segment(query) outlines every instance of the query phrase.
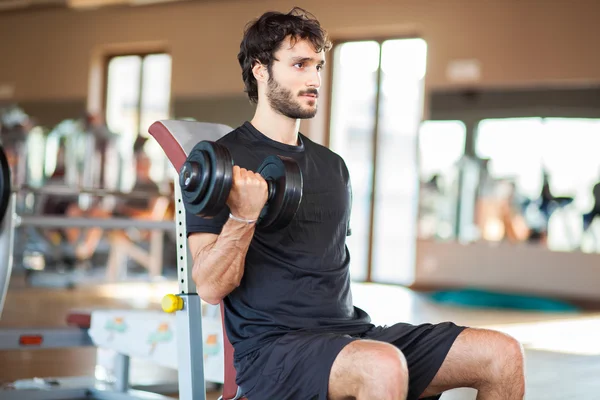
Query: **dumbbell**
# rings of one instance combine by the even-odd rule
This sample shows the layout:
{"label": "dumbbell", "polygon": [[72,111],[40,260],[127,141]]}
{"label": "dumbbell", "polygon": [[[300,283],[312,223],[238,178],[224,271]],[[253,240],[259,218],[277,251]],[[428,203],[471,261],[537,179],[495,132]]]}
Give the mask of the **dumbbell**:
{"label": "dumbbell", "polygon": [[[188,156],[179,173],[179,182],[181,189],[183,201],[188,212],[203,217],[209,218],[218,215],[225,207],[232,185],[232,176],[234,162],[229,151],[226,147],[215,142],[207,141],[202,141],[196,144]],[[265,159],[256,172],[264,178],[268,186],[268,199],[257,221],[257,226],[261,228],[275,230],[283,228],[291,222],[297,211],[301,202],[303,185],[302,174],[296,161],[291,158],[283,156],[270,156]]]}

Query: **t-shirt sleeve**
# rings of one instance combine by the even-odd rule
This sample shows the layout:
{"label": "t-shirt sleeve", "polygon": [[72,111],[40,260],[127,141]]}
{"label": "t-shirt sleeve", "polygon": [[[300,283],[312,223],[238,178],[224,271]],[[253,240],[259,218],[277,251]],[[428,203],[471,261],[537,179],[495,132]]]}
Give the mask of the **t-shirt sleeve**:
{"label": "t-shirt sleeve", "polygon": [[229,214],[229,207],[225,207],[217,216],[210,218],[206,218],[195,215],[186,210],[186,230],[187,236],[196,233],[209,233],[220,234],[224,225],[227,221]]}

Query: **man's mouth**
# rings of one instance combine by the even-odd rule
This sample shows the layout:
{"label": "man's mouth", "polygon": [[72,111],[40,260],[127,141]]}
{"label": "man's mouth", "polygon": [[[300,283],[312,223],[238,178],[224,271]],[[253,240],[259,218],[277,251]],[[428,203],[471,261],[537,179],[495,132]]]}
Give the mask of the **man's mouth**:
{"label": "man's mouth", "polygon": [[314,89],[307,89],[309,90],[299,92],[300,96],[303,96],[313,98],[315,99],[318,98],[318,91]]}

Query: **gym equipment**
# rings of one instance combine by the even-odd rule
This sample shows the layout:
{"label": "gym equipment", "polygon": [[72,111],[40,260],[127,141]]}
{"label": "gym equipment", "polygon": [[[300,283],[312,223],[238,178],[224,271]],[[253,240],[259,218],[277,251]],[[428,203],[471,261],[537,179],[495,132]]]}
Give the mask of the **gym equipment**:
{"label": "gym equipment", "polygon": [[11,185],[10,187],[11,179],[10,168],[6,154],[0,145],[0,224],[3,219],[9,205],[10,196],[11,192]]}
{"label": "gym equipment", "polygon": [[[177,383],[161,383],[153,385],[130,386],[130,365],[131,357],[142,357],[158,365],[176,369],[176,361],[168,355],[176,345],[173,340],[166,344],[169,332],[161,332],[160,329],[171,324],[173,319],[161,313],[150,311],[130,311],[100,310],[90,312],[75,312],[68,315],[67,320],[68,328],[36,329],[0,329],[0,350],[30,350],[84,347],[100,347],[112,350],[115,353],[111,363],[102,363],[95,366],[106,368],[107,379],[103,381],[91,376],[24,379],[2,385],[5,390],[0,389],[0,398],[9,400],[38,399],[149,399],[166,400],[170,398],[160,394],[177,392]],[[148,342],[139,340],[139,336],[150,337]],[[106,345],[108,341],[115,341],[116,345]],[[159,328],[150,330],[150,326]],[[135,350],[135,344],[141,345]],[[115,318],[111,313],[120,317]]]}
{"label": "gym equipment", "polygon": [[[17,386],[10,387],[5,391],[0,389],[0,398],[4,400],[26,400],[109,399],[122,400],[147,399],[166,400],[171,398],[152,392],[133,390],[129,384],[129,356],[122,353],[118,355],[114,384],[99,387],[95,381],[74,379],[78,384],[68,380],[18,382]],[[19,349],[35,350],[40,349],[91,346],[95,345],[89,335],[90,315],[72,314],[67,321],[78,326],[71,328],[39,329],[0,329],[0,350]],[[0,316],[3,309],[12,270],[13,239],[14,227],[17,223],[59,227],[70,226],[93,226],[93,221],[82,219],[31,217],[18,217],[15,212],[15,192],[9,198],[8,206],[4,215],[0,215],[2,222],[0,233]],[[122,219],[114,219],[119,221],[95,220],[106,228],[118,228],[130,227],[138,221]],[[173,229],[173,221],[164,221],[169,224],[162,227]],[[144,221],[147,227],[159,228],[156,223],[147,225],[148,221]],[[6,185],[10,191],[9,180]],[[0,146],[0,155],[4,151]],[[0,171],[2,176],[6,171]]]}
{"label": "gym equipment", "polygon": [[224,207],[232,185],[232,173],[233,161],[227,148],[214,142],[202,141],[193,148],[181,169],[179,181],[185,206],[193,214],[205,217],[215,217]]}
{"label": "gym equipment", "polygon": [[117,218],[89,218],[79,217],[75,218],[48,216],[20,216],[14,215],[14,226],[32,226],[48,228],[60,228],[64,227],[71,228],[88,228],[92,227],[106,229],[125,229],[134,228],[150,230],[155,229],[170,230],[174,229],[173,221],[158,221],[137,219]]}
{"label": "gym equipment", "polygon": [[269,227],[275,230],[283,228],[291,222],[297,212],[301,202],[303,185],[302,175],[298,165],[293,159],[287,157],[275,156],[271,156],[266,158],[257,171],[266,181],[268,185],[268,199],[267,203],[261,212],[258,223],[262,227]]}
{"label": "gym equipment", "polygon": [[[15,194],[9,197],[9,201],[4,214],[0,216],[0,299],[0,317],[1,319],[5,298],[7,293],[12,270],[13,252],[14,243],[13,242],[14,237],[13,220],[11,217],[15,212]],[[3,185],[7,182],[10,188],[10,179],[9,181],[3,181]],[[4,153],[3,149],[0,145],[0,153]],[[2,177],[5,173],[3,170]]]}
{"label": "gym equipment", "polygon": [[[205,217],[214,217],[224,208],[232,186],[232,168],[234,164],[231,155],[226,147],[215,142],[203,141],[194,146],[180,170],[179,180],[186,209],[193,214]],[[296,161],[291,158],[283,156],[271,156],[266,158],[257,171],[266,180],[268,187],[268,197],[267,202],[258,219],[257,226],[266,229],[280,229],[288,225],[296,214],[301,201],[303,184],[301,171]]]}
{"label": "gym equipment", "polygon": [[[91,269],[79,268],[75,253],[75,246],[63,237],[65,228],[88,228],[92,226],[105,229],[129,229],[138,222],[127,219],[103,219],[71,218],[67,219],[60,215],[38,215],[44,210],[53,208],[45,206],[50,203],[57,205],[61,203],[60,199],[65,198],[65,204],[79,202],[85,209],[85,201],[92,203],[92,207],[112,206],[124,200],[157,198],[154,211],[166,210],[168,204],[173,202],[163,194],[156,190],[151,192],[135,190],[130,192],[93,188],[70,187],[66,185],[50,185],[37,188],[25,185],[16,186],[13,179],[13,193],[17,194],[18,203],[21,207],[20,214],[25,214],[16,218],[15,225],[24,227],[15,232],[15,262],[23,266],[26,272],[26,281],[29,286],[38,286],[70,288],[90,278],[95,271]],[[149,273],[154,276],[161,275],[163,270],[163,240],[166,231],[173,231],[166,234],[172,238],[175,230],[173,221],[157,221],[160,218],[164,218],[164,214],[153,214],[158,225],[153,221],[139,221],[144,224],[150,222],[152,259],[148,264],[153,266]],[[125,262],[125,256],[115,259],[111,259],[113,252],[110,240],[102,240],[93,250],[94,264],[110,261]],[[58,241],[54,242],[43,232],[47,228],[56,229]],[[108,262],[108,270],[117,271],[115,263]],[[175,261],[173,248],[170,260]]]}
{"label": "gym equipment", "polygon": [[[126,192],[115,190],[110,190],[98,188],[87,188],[79,186],[57,185],[37,187],[33,187],[28,185],[22,185],[15,188],[11,191],[21,194],[46,195],[76,196],[81,195],[88,195],[92,197],[103,197],[112,196],[125,199],[148,199],[149,194],[148,192],[135,190]],[[161,196],[160,192],[150,193],[152,195]]]}
{"label": "gym equipment", "polygon": [[[110,169],[126,167],[121,158],[116,152],[118,136],[112,133],[104,126],[99,126],[91,123],[92,116],[88,115],[83,118],[63,120],[52,129],[43,140],[44,157],[50,170],[43,171],[45,176],[50,171],[50,175],[59,162],[64,165],[64,181],[70,186],[80,185],[84,187],[113,187],[121,185],[113,179],[109,179]],[[105,162],[108,153],[113,153],[113,162]],[[63,151],[59,158],[59,149]]]}
{"label": "gym equipment", "polygon": [[[166,312],[175,312],[177,319],[178,338],[185,334],[185,341],[178,344],[179,366],[180,398],[205,400],[205,391],[204,382],[198,379],[194,382],[193,377],[203,376],[203,368],[202,349],[195,337],[201,337],[201,325],[193,319],[199,315],[200,299],[196,292],[196,288],[191,276],[192,268],[192,260],[188,253],[187,240],[184,229],[185,225],[185,213],[183,207],[180,187],[176,184],[176,217],[177,237],[179,295],[166,296],[163,303],[163,307]],[[216,140],[233,130],[229,127],[224,125],[185,121],[168,120],[156,122],[149,128],[149,132],[162,147],[176,171],[180,171],[187,158],[186,153],[192,150],[200,138],[207,140]],[[224,380],[222,400],[241,400],[243,394],[235,383],[236,373],[233,363],[233,348],[226,335],[226,331],[223,326],[224,364]],[[224,309],[222,301],[220,307],[222,323],[224,326]],[[184,329],[185,333],[180,333],[178,329]]]}
{"label": "gym equipment", "polygon": [[[21,261],[26,271],[26,281],[29,286],[39,286],[65,288],[71,288],[91,278],[90,271],[78,270],[68,263],[70,257],[74,257],[70,246],[60,244],[56,246],[49,243],[40,249],[33,244],[29,247],[23,242],[19,243],[19,239],[15,239],[17,249],[11,249],[11,254],[18,254],[16,259]],[[148,220],[120,218],[87,218],[83,217],[71,218],[60,216],[43,216],[25,215],[21,216],[15,215],[13,219],[13,227],[24,226],[39,228],[84,228],[95,227],[107,230],[117,229],[124,230],[133,228],[164,232],[176,230],[173,220]],[[158,264],[152,273],[156,276],[162,274],[162,265]],[[56,266],[65,268],[59,271]],[[21,253],[12,253],[20,250]]]}
{"label": "gym equipment", "polygon": [[[177,296],[181,301],[176,304],[174,336],[177,343],[177,352],[179,399],[206,400],[204,376],[204,359],[202,342],[197,339],[202,337],[201,311],[201,303],[191,276],[192,271],[185,232],[185,211],[179,186],[175,184],[175,224],[177,240],[177,263],[179,292]],[[150,131],[160,144],[178,172],[186,158],[186,152],[192,149],[199,139],[216,140],[232,130],[225,125],[207,124],[185,121],[165,121],[158,127]],[[79,389],[56,387],[40,390],[23,389],[0,392],[0,396],[3,400],[62,399],[76,399],[81,398],[130,400],[143,398],[148,399],[169,399],[164,396],[133,391],[126,383],[118,387],[109,387],[102,389],[89,387]],[[0,300],[5,299],[12,266],[11,250],[12,246],[13,222],[18,218],[14,212],[14,193],[9,203],[0,234]],[[225,360],[231,360],[234,351],[224,335]],[[232,362],[226,362],[226,372],[233,368]],[[21,223],[34,222],[21,216]],[[48,226],[58,222],[53,219],[46,221]],[[176,135],[170,133],[166,126],[172,128]],[[129,220],[129,227],[138,221]],[[88,221],[88,226],[99,221]],[[3,305],[0,301],[0,313]],[[233,397],[223,397],[229,400]],[[123,365],[124,370],[128,365]]]}

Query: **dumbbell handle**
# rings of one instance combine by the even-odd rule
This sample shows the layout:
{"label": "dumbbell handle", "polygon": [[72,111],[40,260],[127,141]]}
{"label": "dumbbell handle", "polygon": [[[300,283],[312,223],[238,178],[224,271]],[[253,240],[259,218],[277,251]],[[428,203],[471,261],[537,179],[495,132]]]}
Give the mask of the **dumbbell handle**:
{"label": "dumbbell handle", "polygon": [[268,196],[267,198],[267,202],[271,201],[274,196],[275,192],[275,181],[271,179],[266,179],[267,187],[267,192]]}
{"label": "dumbbell handle", "polygon": [[[201,179],[200,174],[200,167],[198,163],[190,161],[188,161],[183,165],[182,172],[180,175],[180,185],[183,190],[190,191],[195,191],[199,184],[200,184],[199,180]],[[275,182],[271,179],[266,179],[268,195],[267,202],[273,198],[275,191]]]}

